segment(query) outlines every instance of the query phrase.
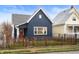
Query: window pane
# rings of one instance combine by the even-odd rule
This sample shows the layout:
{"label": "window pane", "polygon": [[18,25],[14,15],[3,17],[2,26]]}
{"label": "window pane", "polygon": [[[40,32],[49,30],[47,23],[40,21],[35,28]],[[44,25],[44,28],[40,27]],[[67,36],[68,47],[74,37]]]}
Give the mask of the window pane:
{"label": "window pane", "polygon": [[38,34],[41,34],[39,35],[43,34],[43,31],[38,31]]}
{"label": "window pane", "polygon": [[38,33],[39,35],[43,34],[43,27],[39,28],[38,29]]}
{"label": "window pane", "polygon": [[45,26],[44,31],[45,36],[47,33],[47,28]]}
{"label": "window pane", "polygon": [[37,31],[34,31],[35,34],[37,34]]}
{"label": "window pane", "polygon": [[41,13],[39,16],[40,20],[42,17]]}
{"label": "window pane", "polygon": [[43,28],[38,28],[38,31],[43,30]]}
{"label": "window pane", "polygon": [[44,34],[46,34],[46,31],[44,31]]}
{"label": "window pane", "polygon": [[76,21],[76,19],[73,19],[73,21]]}
{"label": "window pane", "polygon": [[35,32],[37,29],[38,28],[34,28]]}

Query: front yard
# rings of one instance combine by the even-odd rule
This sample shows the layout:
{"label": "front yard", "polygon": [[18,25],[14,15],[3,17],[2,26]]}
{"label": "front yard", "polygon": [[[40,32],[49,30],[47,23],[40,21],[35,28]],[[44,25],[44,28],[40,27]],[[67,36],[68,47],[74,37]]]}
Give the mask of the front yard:
{"label": "front yard", "polygon": [[51,46],[38,47],[31,47],[29,48],[30,47],[26,48],[13,49],[4,49],[2,50],[1,48],[0,53],[1,54],[28,54],[41,53],[46,53],[53,52],[51,53],[56,52],[62,52],[75,51],[79,51],[79,44],[75,45],[63,45]]}
{"label": "front yard", "polygon": [[0,54],[31,54],[38,53],[36,54],[41,53],[48,53],[53,52],[51,53],[56,52],[61,52],[74,51],[79,51],[79,42],[78,42],[73,38],[61,38],[63,39],[59,38],[54,38],[50,39],[50,40],[46,38],[46,40],[44,37],[44,40],[37,40],[33,38],[29,39],[31,40],[25,39],[24,38],[22,39],[20,40],[22,41],[18,40],[17,42],[14,40],[9,40],[11,41],[7,40],[6,44],[3,44],[0,49]]}

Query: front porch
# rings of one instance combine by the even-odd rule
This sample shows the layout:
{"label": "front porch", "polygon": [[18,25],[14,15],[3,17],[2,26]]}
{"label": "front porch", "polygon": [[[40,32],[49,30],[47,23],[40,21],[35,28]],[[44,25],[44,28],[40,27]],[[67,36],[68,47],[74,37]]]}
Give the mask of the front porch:
{"label": "front porch", "polygon": [[79,25],[78,24],[76,25],[66,25],[66,34],[72,35],[76,35],[77,38],[79,38]]}
{"label": "front porch", "polygon": [[16,28],[16,38],[25,38],[26,37],[27,29],[27,25],[23,24],[24,25],[18,26]]}
{"label": "front porch", "polygon": [[66,28],[66,33],[69,34],[79,34],[79,25],[67,25]]}

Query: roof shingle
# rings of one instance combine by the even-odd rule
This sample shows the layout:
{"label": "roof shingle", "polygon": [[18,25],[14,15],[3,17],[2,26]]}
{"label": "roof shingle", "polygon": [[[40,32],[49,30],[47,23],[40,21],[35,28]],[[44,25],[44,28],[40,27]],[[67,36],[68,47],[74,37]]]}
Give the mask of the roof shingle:
{"label": "roof shingle", "polygon": [[63,11],[58,14],[53,20],[54,20],[54,24],[52,25],[56,25],[65,24],[65,22],[73,12],[71,12],[72,9],[76,10],[74,7],[72,8],[70,8]]}
{"label": "roof shingle", "polygon": [[12,24],[16,25],[26,22],[27,24],[27,22],[31,16],[31,15],[18,14],[12,14]]}

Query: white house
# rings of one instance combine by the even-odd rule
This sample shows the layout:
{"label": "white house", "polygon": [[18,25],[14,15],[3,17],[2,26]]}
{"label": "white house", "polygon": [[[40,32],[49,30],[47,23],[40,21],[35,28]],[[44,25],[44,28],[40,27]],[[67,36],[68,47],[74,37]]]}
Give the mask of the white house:
{"label": "white house", "polygon": [[74,33],[79,34],[79,14],[77,10],[74,6],[71,6],[71,8],[69,8],[59,13],[54,19],[53,28],[53,32],[56,34],[76,34]]}

